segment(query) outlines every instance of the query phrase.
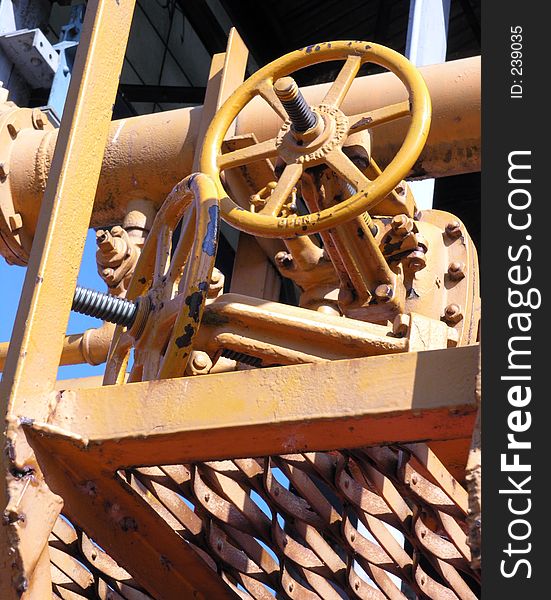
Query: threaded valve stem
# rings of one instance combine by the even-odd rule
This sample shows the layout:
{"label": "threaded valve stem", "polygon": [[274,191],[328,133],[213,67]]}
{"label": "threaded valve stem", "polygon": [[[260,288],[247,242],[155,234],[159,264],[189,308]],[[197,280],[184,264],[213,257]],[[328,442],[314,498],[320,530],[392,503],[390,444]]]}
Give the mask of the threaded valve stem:
{"label": "threaded valve stem", "polygon": [[97,291],[78,286],[75,290],[72,306],[72,310],[79,313],[123,326],[130,327],[135,321],[138,306],[135,302]]}
{"label": "threaded valve stem", "polygon": [[297,84],[291,77],[284,77],[277,80],[274,85],[274,90],[291,120],[292,127],[296,132],[303,133],[314,127],[317,122],[317,116],[308,105]]}

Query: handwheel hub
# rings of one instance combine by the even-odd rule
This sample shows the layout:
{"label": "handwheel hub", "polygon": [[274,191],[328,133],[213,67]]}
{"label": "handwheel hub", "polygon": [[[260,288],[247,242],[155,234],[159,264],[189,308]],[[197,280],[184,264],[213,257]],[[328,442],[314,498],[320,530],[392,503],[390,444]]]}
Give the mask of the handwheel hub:
{"label": "handwheel hub", "polygon": [[292,123],[290,119],[285,121],[277,136],[277,144],[279,155],[287,164],[302,163],[309,167],[322,163],[324,159],[330,152],[343,146],[348,134],[349,124],[349,119],[339,108],[321,104],[311,108],[318,117],[318,126],[310,131],[314,134],[309,137],[309,132],[299,135],[292,129]]}

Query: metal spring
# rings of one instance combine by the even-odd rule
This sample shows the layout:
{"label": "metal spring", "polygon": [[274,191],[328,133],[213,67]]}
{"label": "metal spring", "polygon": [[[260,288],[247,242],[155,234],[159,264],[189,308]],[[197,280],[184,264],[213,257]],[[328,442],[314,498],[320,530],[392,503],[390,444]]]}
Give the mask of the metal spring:
{"label": "metal spring", "polygon": [[78,286],[75,290],[72,307],[73,311],[120,325],[130,327],[133,323],[135,319],[137,311],[137,304],[131,301],[108,294]]}
{"label": "metal spring", "polygon": [[246,354],[227,349],[222,349],[222,357],[230,359],[245,364],[255,367],[262,367],[262,361],[260,358],[251,356]]}

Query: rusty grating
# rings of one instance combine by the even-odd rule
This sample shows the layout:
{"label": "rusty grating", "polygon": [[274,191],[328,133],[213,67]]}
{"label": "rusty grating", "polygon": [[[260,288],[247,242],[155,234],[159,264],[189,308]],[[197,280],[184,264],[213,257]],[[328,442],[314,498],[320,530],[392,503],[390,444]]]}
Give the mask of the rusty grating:
{"label": "rusty grating", "polygon": [[[227,584],[240,598],[345,599],[406,599],[471,600],[479,597],[480,576],[470,565],[471,555],[467,542],[468,494],[455,480],[424,443],[398,447],[389,446],[348,451],[306,453],[257,459],[238,459],[186,465],[134,468],[119,474],[122,485],[129,485],[184,538]],[[130,576],[84,534],[60,518],[50,540],[54,592],[59,598],[144,599],[149,597]],[[395,529],[404,535],[406,543],[398,543]]]}

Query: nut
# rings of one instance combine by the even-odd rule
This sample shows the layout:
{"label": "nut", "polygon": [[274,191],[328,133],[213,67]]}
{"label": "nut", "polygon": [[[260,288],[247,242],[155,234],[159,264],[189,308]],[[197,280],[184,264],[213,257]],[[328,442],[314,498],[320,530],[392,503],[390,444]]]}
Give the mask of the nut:
{"label": "nut", "polygon": [[98,248],[103,252],[101,253],[107,254],[116,250],[116,246],[115,241],[113,237],[109,231],[103,230],[96,230],[96,241]]}
{"label": "nut", "polygon": [[460,262],[451,262],[448,268],[448,275],[451,280],[455,281],[459,281],[465,277],[465,267],[464,263]]}
{"label": "nut", "polygon": [[400,314],[396,316],[393,322],[393,334],[399,336],[404,337],[407,335],[410,325],[410,316],[406,314]]}
{"label": "nut", "polygon": [[460,322],[463,318],[463,314],[462,314],[460,306],[456,304],[451,304],[446,307],[442,320],[449,325],[454,325]]}
{"label": "nut", "polygon": [[460,237],[461,235],[461,226],[459,222],[457,221],[450,221],[446,226],[445,231],[446,235],[452,239],[456,239]]}
{"label": "nut", "polygon": [[403,213],[392,218],[391,225],[392,229],[397,235],[404,236],[411,232],[413,229],[413,220]]}
{"label": "nut", "polygon": [[284,269],[289,269],[293,268],[294,264],[293,263],[293,259],[292,255],[288,252],[284,251],[280,251],[274,257],[277,264],[279,268]]}
{"label": "nut", "polygon": [[197,370],[203,370],[207,368],[211,362],[209,357],[206,353],[197,351],[193,353],[192,362],[192,366]]}
{"label": "nut", "polygon": [[426,257],[424,252],[418,251],[413,251],[407,255],[406,260],[406,264],[409,269],[414,272],[418,272],[426,267]]}
{"label": "nut", "polygon": [[405,181],[402,180],[395,189],[395,191],[398,195],[402,196],[406,194],[407,189],[407,185]]}
{"label": "nut", "polygon": [[374,294],[378,302],[386,302],[390,301],[393,296],[394,292],[392,286],[388,284],[380,284],[375,288]]}
{"label": "nut", "polygon": [[44,129],[46,118],[44,114],[40,109],[36,108],[32,110],[32,120],[34,128],[40,130]]}

